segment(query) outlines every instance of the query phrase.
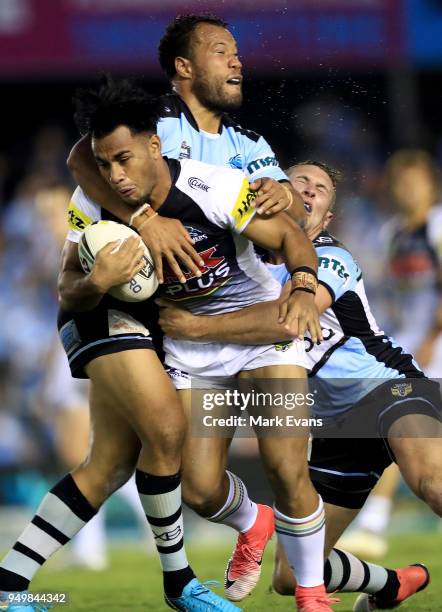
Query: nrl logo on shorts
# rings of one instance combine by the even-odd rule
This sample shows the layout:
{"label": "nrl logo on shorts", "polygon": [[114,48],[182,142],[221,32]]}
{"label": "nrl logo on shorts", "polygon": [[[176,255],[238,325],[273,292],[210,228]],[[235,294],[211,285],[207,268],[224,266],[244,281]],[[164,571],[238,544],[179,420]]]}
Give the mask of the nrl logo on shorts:
{"label": "nrl logo on shorts", "polygon": [[413,389],[411,383],[397,383],[391,387],[391,391],[393,396],[400,397],[405,397],[411,393]]}
{"label": "nrl logo on shorts", "polygon": [[189,186],[193,189],[200,189],[206,192],[211,188],[200,179],[196,177],[189,177],[188,182]]}

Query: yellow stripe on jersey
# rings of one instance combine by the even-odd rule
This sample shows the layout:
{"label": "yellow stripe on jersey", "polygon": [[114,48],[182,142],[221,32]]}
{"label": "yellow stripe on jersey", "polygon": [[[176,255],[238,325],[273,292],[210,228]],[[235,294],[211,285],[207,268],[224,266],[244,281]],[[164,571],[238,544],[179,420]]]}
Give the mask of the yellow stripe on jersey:
{"label": "yellow stripe on jersey", "polygon": [[251,204],[256,197],[256,192],[250,189],[249,181],[245,178],[243,181],[239,194],[231,212],[231,216],[233,217],[235,229],[242,230],[256,210],[254,208]]}
{"label": "yellow stripe on jersey", "polygon": [[71,199],[68,209],[68,224],[70,229],[78,231],[84,231],[85,227],[93,222],[92,218],[89,217],[85,212],[80,210]]}

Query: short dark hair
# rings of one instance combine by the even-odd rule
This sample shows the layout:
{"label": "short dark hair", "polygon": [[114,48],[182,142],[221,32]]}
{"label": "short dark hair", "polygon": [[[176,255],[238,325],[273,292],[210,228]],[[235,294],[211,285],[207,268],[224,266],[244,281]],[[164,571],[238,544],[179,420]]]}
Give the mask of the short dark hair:
{"label": "short dark hair", "polygon": [[160,101],[149,94],[137,81],[130,79],[115,80],[109,75],[105,75],[95,89],[82,89],[77,91],[73,100],[75,108],[74,119],[81,134],[87,134],[100,138],[110,133],[120,125],[126,125],[132,133],[138,133],[145,132],[156,133],[156,125],[161,115],[162,105]]}
{"label": "short dark hair", "polygon": [[191,35],[198,24],[203,23],[207,23],[224,28],[228,27],[228,23],[216,16],[211,14],[187,14],[177,16],[173,20],[167,27],[165,33],[160,41],[158,49],[158,59],[163,70],[170,80],[176,75],[175,64],[175,60],[177,56],[191,57]]}
{"label": "short dark hair", "polygon": [[317,167],[324,171],[329,177],[332,183],[334,190],[330,206],[330,212],[334,208],[336,201],[336,190],[337,186],[343,179],[343,173],[339,170],[328,165],[328,164],[314,160],[305,160],[293,164],[285,171],[287,174],[297,167],[303,165],[312,165]]}

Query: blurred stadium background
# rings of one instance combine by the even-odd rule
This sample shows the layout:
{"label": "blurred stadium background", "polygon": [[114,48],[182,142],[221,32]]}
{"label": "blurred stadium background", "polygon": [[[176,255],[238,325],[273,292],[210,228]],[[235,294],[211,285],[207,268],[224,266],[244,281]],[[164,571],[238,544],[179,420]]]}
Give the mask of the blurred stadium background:
{"label": "blurred stadium background", "polygon": [[[75,88],[93,82],[100,71],[109,70],[117,74],[143,76],[155,94],[167,91],[168,85],[157,64],[156,47],[165,27],[175,14],[187,12],[214,12],[227,20],[238,42],[246,77],[244,106],[236,116],[240,123],[263,134],[272,145],[283,166],[306,158],[322,160],[343,170],[346,178],[340,190],[334,230],[354,251],[364,269],[369,296],[384,330],[395,332],[388,301],[392,294],[385,273],[381,227],[394,213],[385,188],[383,168],[388,157],[400,147],[420,147],[431,153],[439,167],[442,163],[442,119],[440,95],[442,76],[442,0],[230,0],[183,2],[171,0],[0,0],[0,83],[2,116],[0,154],[0,551],[10,545],[48,487],[74,461],[78,441],[66,415],[85,404],[84,389],[73,389],[55,347],[56,279],[60,247],[64,239],[66,202],[73,185],[64,161],[77,136],[72,119],[71,97]],[[390,532],[434,530],[438,521],[419,503],[401,488]],[[244,439],[234,446],[232,458],[236,470],[245,477],[255,497],[269,498],[263,479],[256,467],[255,444]],[[107,521],[111,540],[135,542],[142,532],[124,500],[110,500]],[[220,532],[196,522],[189,533],[202,530],[208,538]]]}

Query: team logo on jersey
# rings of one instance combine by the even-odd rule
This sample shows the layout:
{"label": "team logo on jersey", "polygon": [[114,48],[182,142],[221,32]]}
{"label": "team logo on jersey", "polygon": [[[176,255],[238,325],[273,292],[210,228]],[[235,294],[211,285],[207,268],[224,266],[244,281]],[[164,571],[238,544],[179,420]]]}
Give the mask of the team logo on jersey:
{"label": "team logo on jersey", "polygon": [[238,169],[242,170],[243,169],[243,165],[242,158],[240,154],[238,154],[233,157],[230,158],[228,164],[229,162],[230,167],[234,169]]}
{"label": "team logo on jersey", "polygon": [[186,141],[182,141],[178,158],[179,160],[184,159],[189,159],[191,156],[191,149],[190,145],[187,145]]}
{"label": "team logo on jersey", "polygon": [[188,185],[193,189],[199,189],[206,192],[211,188],[200,179],[196,177],[190,177],[188,180]]}
{"label": "team logo on jersey", "polygon": [[408,396],[413,390],[412,384],[410,383],[395,383],[391,388],[391,392],[393,396],[402,398]]}
{"label": "team logo on jersey", "polygon": [[197,277],[190,272],[184,272],[186,282],[183,284],[179,282],[175,274],[166,263],[164,271],[165,282],[167,286],[164,293],[169,297],[175,301],[185,300],[207,296],[211,294],[229,282],[230,267],[224,256],[216,256],[216,252],[217,246],[215,246],[198,253],[204,262],[204,265],[199,269],[202,273],[202,277]]}
{"label": "team logo on jersey", "polygon": [[206,234],[199,230],[190,226],[186,226],[186,228],[188,232],[194,243],[200,242],[200,241],[209,238]]}
{"label": "team logo on jersey", "polygon": [[77,207],[73,201],[71,201],[68,208],[68,225],[70,229],[77,231],[84,231],[86,226],[92,223],[92,219],[84,212]]}
{"label": "team logo on jersey", "polygon": [[346,282],[350,275],[342,261],[336,258],[323,256],[318,256],[318,267],[329,271],[333,273],[340,278],[342,278]]}
{"label": "team logo on jersey", "polygon": [[255,210],[252,204],[257,195],[255,191],[251,190],[248,180],[244,179],[238,196],[233,208],[232,207],[231,216],[233,217],[235,228],[241,230],[246,224],[250,217],[254,214]]}
{"label": "team logo on jersey", "polygon": [[268,157],[258,159],[253,161],[247,166],[247,170],[250,175],[257,171],[263,168],[270,166],[279,166],[278,162],[274,156],[266,156]]}
{"label": "team logo on jersey", "polygon": [[[210,248],[198,253],[198,254],[204,262],[204,265],[200,269],[203,275],[210,270],[218,268],[225,260],[225,256],[217,257],[214,255],[216,251],[216,247],[210,247]],[[165,283],[169,283],[177,281],[179,279],[177,277],[170,267],[165,263],[164,267],[164,271]],[[196,278],[192,272],[187,271],[184,274],[186,281]]]}

